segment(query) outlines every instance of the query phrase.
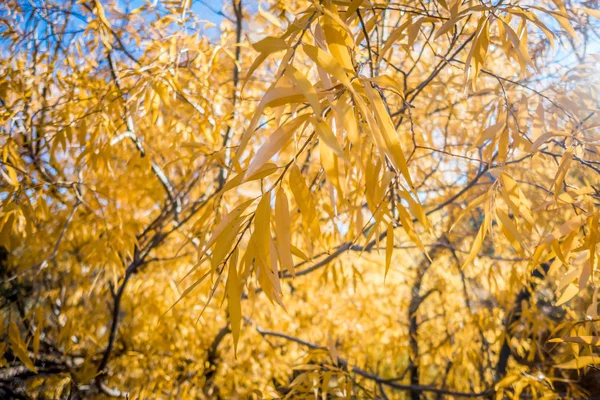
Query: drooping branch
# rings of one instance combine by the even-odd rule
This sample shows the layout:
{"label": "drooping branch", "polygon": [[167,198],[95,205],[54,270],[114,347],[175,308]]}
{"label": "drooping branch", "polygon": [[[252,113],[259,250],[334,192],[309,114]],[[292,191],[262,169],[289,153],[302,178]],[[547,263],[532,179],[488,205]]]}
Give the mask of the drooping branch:
{"label": "drooping branch", "polygon": [[[494,393],[491,389],[483,392],[463,392],[444,389],[426,385],[407,385],[398,383],[393,379],[389,379],[383,378],[375,374],[370,373],[356,366],[351,366],[346,359],[338,357],[338,364],[342,366],[347,370],[373,382],[401,391],[409,391],[417,393],[426,393],[426,392],[439,394],[469,398],[473,398],[488,397]],[[312,350],[327,350],[327,347],[321,346],[305,340],[286,334],[278,332],[265,330],[257,326],[255,328],[259,334],[265,337],[268,336],[275,337],[290,341],[306,347]]]}
{"label": "drooping branch", "polygon": [[[385,239],[387,235],[387,231],[383,231],[378,238],[371,241],[363,246],[357,245],[352,242],[347,242],[340,245],[329,253],[324,253],[316,256],[315,258],[325,255],[327,256],[325,258],[311,266],[302,270],[296,271],[296,276],[306,275],[327,265],[332,261],[349,250],[360,251],[358,252],[369,251],[375,247],[381,240]],[[428,210],[425,214],[430,215],[444,208],[455,201],[474,186],[487,172],[492,166],[488,164],[481,169],[474,178],[455,194],[432,209]],[[306,261],[302,261],[295,267],[298,268],[309,262]],[[288,274],[283,274],[283,276],[290,279],[292,276]],[[418,220],[415,216],[411,222],[417,222]]]}
{"label": "drooping branch", "polygon": [[533,270],[529,281],[518,293],[515,299],[513,307],[507,314],[503,323],[504,334],[498,360],[496,364],[495,371],[496,379],[500,379],[506,374],[508,362],[512,354],[510,346],[510,333],[514,325],[521,317],[524,303],[529,301],[538,284],[539,280],[544,278],[550,267],[551,262],[540,264],[541,271],[537,268]]}
{"label": "drooping branch", "polygon": [[241,53],[241,41],[242,35],[243,15],[242,0],[232,0],[232,4],[235,16],[236,44],[233,69],[232,108],[232,122],[227,125],[226,131],[223,137],[223,146],[225,153],[225,160],[224,164],[220,169],[218,179],[219,187],[221,187],[225,184],[227,167],[229,165],[231,157],[231,150],[228,148],[232,132],[232,125],[234,123],[238,96],[240,67],[239,68]]}
{"label": "drooping branch", "polygon": [[[421,288],[424,277],[432,262],[429,258],[423,257],[422,261],[417,265],[416,274],[411,290],[411,298],[408,309],[409,331],[409,378],[410,382],[413,387],[418,387],[420,383],[419,376],[419,350],[418,331],[419,327],[417,314],[419,307],[422,303],[433,291],[429,291],[425,294],[421,295]],[[429,256],[434,261],[442,248],[436,246],[431,252]],[[420,394],[419,390],[410,390],[412,400],[419,400]]]}
{"label": "drooping branch", "polygon": [[[126,132],[119,135],[111,141],[111,143],[120,141],[124,137],[130,138],[136,147],[141,157],[145,157],[146,153],[130,111],[126,103],[125,97],[123,99],[124,114],[122,118],[127,128]],[[169,202],[174,206],[174,210],[176,217],[181,213],[181,200],[176,195],[174,186],[162,168],[153,160],[151,160],[151,169],[163,187],[169,199]],[[112,50],[107,50],[107,59],[110,70],[115,86],[123,98],[124,92],[121,83],[121,79],[118,74],[112,54]]]}

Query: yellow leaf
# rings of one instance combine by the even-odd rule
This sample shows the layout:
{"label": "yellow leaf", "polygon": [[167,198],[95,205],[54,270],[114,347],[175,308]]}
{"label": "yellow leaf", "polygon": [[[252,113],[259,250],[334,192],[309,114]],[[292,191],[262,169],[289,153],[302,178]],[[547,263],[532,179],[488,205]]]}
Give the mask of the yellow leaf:
{"label": "yellow leaf", "polygon": [[251,45],[258,52],[266,54],[270,54],[274,52],[285,50],[289,47],[283,38],[269,36]]}
{"label": "yellow leaf", "polygon": [[557,136],[565,136],[563,137],[569,136],[566,132],[562,132],[558,131],[560,132],[547,132],[538,137],[531,147],[531,151],[535,151],[539,149],[539,147],[552,137]]}
{"label": "yellow leaf", "polygon": [[292,276],[295,276],[295,270],[292,256],[291,247],[290,218],[288,200],[286,195],[282,188],[276,193],[275,214],[275,228],[279,255],[281,263]]}
{"label": "yellow leaf", "polygon": [[225,259],[236,242],[236,238],[240,230],[243,219],[238,217],[227,225],[217,240],[211,257],[211,268],[213,273],[217,271],[218,268]]}
{"label": "yellow leaf", "polygon": [[244,86],[248,81],[249,79],[257,68],[267,59],[269,54],[267,53],[260,53],[255,59],[252,64],[248,69],[248,70],[244,79]]}
{"label": "yellow leaf", "polygon": [[570,337],[556,338],[549,340],[549,342],[556,343],[576,343],[593,346],[600,346],[600,336],[576,336],[574,337]]}
{"label": "yellow leaf", "polygon": [[600,220],[600,213],[595,213],[589,220],[589,232],[588,236],[589,244],[589,261],[590,267],[593,271],[594,267],[596,258],[596,247],[600,240],[600,234],[599,230]]}
{"label": "yellow leaf", "polygon": [[262,197],[256,209],[254,217],[254,233],[253,233],[257,259],[264,266],[270,266],[270,204],[271,192],[266,192]]}
{"label": "yellow leaf", "polygon": [[385,270],[384,281],[387,276],[391,263],[394,247],[394,231],[393,224],[390,222],[388,225],[386,241],[386,256],[385,258],[386,260]]}
{"label": "yellow leaf", "polygon": [[394,43],[402,39],[405,35],[406,26],[407,27],[411,21],[409,19],[399,26],[393,29],[391,33],[389,34],[387,39],[380,53],[379,58],[380,62],[384,58],[387,53]]}
{"label": "yellow leaf", "polygon": [[321,392],[322,396],[321,399],[323,400],[327,400],[328,398],[329,384],[331,380],[333,373],[332,371],[328,371],[324,373],[321,385]]}
{"label": "yellow leaf", "polygon": [[461,267],[464,268],[475,259],[478,255],[486,235],[489,225],[489,214],[487,211],[485,214],[483,223],[481,225],[477,235],[473,243],[469,254]]}
{"label": "yellow leaf", "polygon": [[570,233],[581,227],[586,222],[587,216],[583,214],[570,219],[572,220],[567,221],[560,226],[556,229],[541,242],[543,243],[549,243],[555,240],[557,240]]}
{"label": "yellow leaf", "polygon": [[434,39],[436,39],[440,36],[447,32],[456,25],[456,24],[459,20],[463,18],[462,14],[461,16],[460,16],[456,18],[451,18],[449,19],[439,28],[434,37]]}
{"label": "yellow leaf", "polygon": [[11,321],[8,331],[8,337],[10,344],[11,349],[14,354],[23,364],[26,367],[32,372],[37,373],[37,370],[34,365],[29,356],[26,344],[22,341],[18,327],[14,321]]}
{"label": "yellow leaf", "polygon": [[506,173],[502,173],[499,178],[502,183],[501,193],[503,198],[507,204],[513,211],[515,217],[519,216],[532,226],[534,225],[534,221],[526,201],[522,201],[523,196],[515,180],[511,176]]}
{"label": "yellow leaf", "polygon": [[[338,192],[338,196],[343,196],[343,192],[341,188],[339,176],[338,158],[334,154],[328,145],[327,146],[322,140],[319,144],[319,151],[322,165],[330,181],[334,186]],[[335,204],[334,200],[332,198],[332,204]]]}
{"label": "yellow leaf", "polygon": [[342,19],[347,20],[352,16],[356,14],[356,10],[358,10],[360,6],[364,3],[365,0],[352,0],[348,5],[346,11],[345,11]]}
{"label": "yellow leaf", "polygon": [[378,92],[377,92],[368,83],[363,87],[369,99],[374,111],[376,120],[378,124],[385,143],[385,146],[387,154],[395,168],[402,174],[410,187],[412,188],[413,184],[409,172],[396,130],[388,112]]}
{"label": "yellow leaf", "polygon": [[581,290],[584,288],[588,281],[592,273],[592,264],[591,264],[589,259],[584,262],[584,263],[581,269],[581,272],[579,280],[579,289]]}
{"label": "yellow leaf", "polygon": [[553,51],[555,47],[554,38],[555,34],[532,12],[521,7],[516,7],[510,7],[506,9],[509,13],[520,16],[521,18],[526,19],[533,23],[541,29],[544,33],[548,39],[551,45]]}
{"label": "yellow leaf", "polygon": [[465,81],[471,80],[472,82],[473,90],[475,87],[475,83],[486,58],[489,41],[489,23],[488,16],[484,15],[479,20],[475,35],[475,37],[469,53],[465,62]]}
{"label": "yellow leaf", "polygon": [[329,353],[334,365],[338,365],[338,357],[334,339],[331,333],[332,332],[328,332],[327,338],[328,344],[328,349]]}
{"label": "yellow leaf", "polygon": [[553,16],[565,30],[576,42],[580,42],[580,41],[568,18],[558,13],[552,13]]}
{"label": "yellow leaf", "polygon": [[358,122],[355,114],[354,107],[349,106],[346,104],[342,104],[340,108],[342,109],[343,114],[341,115],[342,121],[346,134],[352,145],[356,146],[360,146],[360,137],[358,127]]}
{"label": "yellow leaf", "polygon": [[276,164],[270,163],[266,163],[256,171],[252,175],[245,178],[247,170],[237,175],[231,179],[223,186],[222,191],[223,193],[228,191],[244,183],[263,178],[270,175],[275,172],[279,168]]}
{"label": "yellow leaf", "polygon": [[426,18],[419,18],[411,24],[408,28],[407,47],[408,49],[412,49],[413,46],[420,31],[421,26]]}
{"label": "yellow leaf", "polygon": [[314,62],[332,76],[342,83],[346,87],[351,89],[351,84],[347,75],[340,64],[330,54],[319,48],[311,45],[304,44],[302,47],[306,55]]}
{"label": "yellow leaf", "polygon": [[291,137],[294,132],[301,124],[307,120],[308,116],[305,114],[290,121],[286,124],[276,129],[274,133],[269,136],[264,144],[262,145],[253,158],[245,174],[245,177],[249,177],[256,173],[269,159],[282,150]]}
{"label": "yellow leaf", "polygon": [[404,96],[404,92],[403,88],[399,82],[395,78],[390,75],[386,74],[382,74],[368,80],[372,82],[376,85],[382,88],[389,90],[402,97]]}
{"label": "yellow leaf", "polygon": [[592,302],[589,306],[586,311],[586,317],[593,319],[596,319],[598,316],[598,294],[600,287],[596,286],[592,298]]}
{"label": "yellow leaf", "polygon": [[43,308],[38,308],[36,312],[36,325],[35,332],[32,345],[34,356],[37,359],[40,344],[41,334],[43,330],[44,320],[44,315]]}
{"label": "yellow leaf", "polygon": [[554,187],[555,188],[554,193],[556,199],[563,189],[563,185],[567,172],[568,174],[569,167],[573,159],[573,148],[569,148],[563,155],[561,159],[560,163],[555,176]]}
{"label": "yellow leaf", "polygon": [[520,375],[516,374],[512,374],[514,375],[509,375],[504,378],[498,382],[495,386],[495,389],[498,390],[507,387],[511,386],[512,384],[516,382],[520,379]]}
{"label": "yellow leaf", "polygon": [[502,184],[502,190],[503,197],[513,212],[518,213],[521,202],[520,195],[520,191],[516,182],[511,176],[506,173],[502,173],[499,178]]}
{"label": "yellow leaf", "polygon": [[522,254],[524,242],[521,236],[513,222],[510,218],[504,211],[500,209],[496,209],[496,214],[500,223],[503,228],[503,232],[508,239],[519,254]]}
{"label": "yellow leaf", "polygon": [[284,105],[292,103],[298,103],[304,101],[305,98],[298,88],[291,86],[281,86],[277,87],[272,87],[265,93],[255,111],[248,127],[242,136],[238,149],[232,162],[234,164],[238,163],[249,141],[253,134],[265,108]]}
{"label": "yellow leaf", "polygon": [[379,210],[375,212],[372,218],[374,221],[372,225],[368,228],[368,234],[365,241],[367,243],[369,243],[373,237],[374,236],[376,235],[376,242],[378,245],[379,239],[378,240],[379,234],[379,227],[383,219],[384,213],[380,208]]}
{"label": "yellow leaf", "polygon": [[528,128],[528,124],[527,123],[529,115],[528,110],[528,101],[526,96],[522,94],[519,104],[518,108],[517,117],[518,130],[522,132],[526,132]]}
{"label": "yellow leaf", "polygon": [[559,306],[569,301],[576,296],[579,292],[579,288],[575,285],[571,283],[567,287],[561,296],[557,301],[556,306]]}
{"label": "yellow leaf", "polygon": [[498,146],[497,158],[499,163],[505,163],[508,152],[509,140],[509,133],[507,129],[504,129],[500,135]]}
{"label": "yellow leaf", "polygon": [[95,10],[98,17],[104,25],[108,28],[112,27],[111,26],[107,18],[106,17],[104,9],[101,3],[101,1],[97,0],[95,0],[94,3],[96,7]]}
{"label": "yellow leaf", "polygon": [[19,183],[16,171],[13,167],[6,165],[6,168],[8,172],[8,175],[10,179],[9,181],[12,185],[13,186],[18,189],[19,187]]}
{"label": "yellow leaf", "polygon": [[564,369],[578,369],[587,367],[593,365],[600,364],[600,356],[584,356],[575,358],[567,362],[559,364],[554,367]]}
{"label": "yellow leaf", "polygon": [[[229,319],[230,319],[232,335],[234,344],[234,351],[237,356],[237,348],[239,340],[242,316],[241,309],[241,283],[237,273],[237,256],[232,258],[229,264],[229,271],[226,285],[227,287],[228,305]],[[238,251],[236,248],[236,255]]]}
{"label": "yellow leaf", "polygon": [[291,245],[291,252],[294,256],[298,257],[304,261],[307,262],[311,261],[310,260],[310,258],[303,252],[295,246],[293,245]]}
{"label": "yellow leaf", "polygon": [[465,209],[460,212],[455,221],[450,228],[451,232],[461,220],[474,209],[478,207],[485,202],[488,198],[489,192],[485,192],[485,193],[481,195],[476,198],[470,203],[468,205]]}
{"label": "yellow leaf", "polygon": [[582,10],[589,15],[594,17],[600,19],[600,10],[588,8],[586,7],[581,7]]}
{"label": "yellow leaf", "polygon": [[271,295],[273,300],[275,300],[285,311],[285,306],[281,298],[282,293],[280,281],[280,277],[279,272],[277,268],[277,249],[273,240],[269,237],[270,263],[270,270],[268,270],[268,277],[271,281],[273,290]]}
{"label": "yellow leaf", "polygon": [[321,114],[321,106],[319,101],[319,97],[312,83],[299,71],[291,65],[286,66],[286,75],[295,83],[302,93],[306,98],[313,109],[315,116],[316,114],[319,118]]}
{"label": "yellow leaf", "polygon": [[[353,70],[353,64],[350,56],[349,47],[353,45],[351,37],[344,28],[346,24],[337,17],[337,12],[328,11],[328,15],[323,16],[323,29],[328,47],[332,55],[340,64],[345,70]],[[333,8],[336,6],[332,5],[330,6]]]}
{"label": "yellow leaf", "polygon": [[219,223],[215,228],[208,243],[205,245],[205,249],[210,248],[216,241],[224,230],[229,225],[242,214],[245,210],[254,200],[248,200],[235,208],[226,215]]}
{"label": "yellow leaf", "polygon": [[527,65],[529,65],[535,69],[535,65],[531,59],[527,48],[527,44],[525,41],[521,41],[510,25],[501,17],[497,18],[500,20],[506,33],[508,38],[511,42],[517,54],[519,61],[521,65],[521,70],[525,71]]}
{"label": "yellow leaf", "polygon": [[320,238],[320,229],[315,206],[313,199],[299,169],[296,165],[292,165],[290,172],[290,188],[301,212],[304,223],[311,231],[316,238]]}
{"label": "yellow leaf", "polygon": [[422,252],[430,259],[430,258],[415,229],[409,214],[407,210],[401,205],[397,203],[397,208],[399,217],[403,228],[413,243],[415,243]]}
{"label": "yellow leaf", "polygon": [[423,208],[420,203],[413,198],[406,190],[401,190],[397,193],[407,202],[412,213],[430,233],[434,230],[433,229],[425,213]]}
{"label": "yellow leaf", "polygon": [[504,120],[503,120],[487,128],[481,132],[477,139],[473,144],[471,148],[475,148],[480,146],[486,141],[494,137],[501,131],[505,128],[506,124]]}
{"label": "yellow leaf", "polygon": [[282,28],[281,22],[276,16],[269,12],[263,9],[259,3],[258,10],[260,15],[263,16],[266,20],[270,22],[274,25],[280,28]]}
{"label": "yellow leaf", "polygon": [[[238,219],[245,210],[254,200],[248,200],[235,208],[224,217],[214,229],[210,239],[204,247],[200,254],[200,259],[204,256],[208,249],[216,242],[226,229],[233,222]],[[183,281],[186,278],[200,266],[200,263],[196,264],[179,282]]]}
{"label": "yellow leaf", "polygon": [[202,277],[197,280],[184,290],[177,300],[163,313],[159,319],[161,319],[181,301],[186,296],[192,291],[209,276],[210,276],[211,272],[209,269],[207,272],[202,275]]}
{"label": "yellow leaf", "polygon": [[380,20],[381,17],[380,14],[375,13],[368,21],[366,21],[364,31],[363,31],[362,26],[358,34],[355,38],[355,43],[362,43],[365,39],[365,34],[364,32],[365,30],[367,33],[367,35],[372,32]]}
{"label": "yellow leaf", "polygon": [[344,158],[343,150],[337,138],[328,124],[323,121],[318,121],[313,118],[312,122],[319,136],[324,143],[339,157]]}

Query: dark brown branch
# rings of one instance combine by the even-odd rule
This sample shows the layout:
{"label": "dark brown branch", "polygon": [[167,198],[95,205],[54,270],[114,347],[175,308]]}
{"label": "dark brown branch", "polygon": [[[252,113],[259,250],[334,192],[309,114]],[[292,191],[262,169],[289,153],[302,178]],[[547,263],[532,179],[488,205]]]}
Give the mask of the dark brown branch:
{"label": "dark brown branch", "polygon": [[111,326],[107,345],[103,353],[103,356],[98,367],[98,372],[102,374],[106,367],[114,346],[115,341],[119,324],[119,317],[122,298],[127,284],[132,275],[139,265],[139,261],[135,261],[130,264],[126,271],[123,281],[119,287],[114,298]]}
{"label": "dark brown branch", "polygon": [[[351,372],[374,382],[397,390],[408,391],[413,391],[419,393],[429,392],[432,393],[469,398],[488,397],[493,394],[492,390],[475,393],[464,392],[442,389],[436,387],[425,385],[408,385],[396,383],[394,379],[386,379],[374,374],[368,372],[356,366],[351,367],[346,359],[338,357],[338,364],[344,367]],[[276,337],[299,344],[313,350],[327,350],[327,348],[301,339],[293,336],[278,332],[264,330],[257,326],[256,329],[259,334],[263,336],[267,336]]]}
{"label": "dark brown branch", "polygon": [[[380,235],[378,239],[374,239],[366,245],[362,246],[356,245],[352,242],[347,242],[340,245],[327,255],[324,259],[305,269],[296,272],[296,276],[300,276],[308,274],[327,265],[327,264],[335,259],[348,250],[361,251],[371,251],[376,244],[387,236],[387,230]],[[432,209],[427,211],[425,215],[429,215],[440,210],[455,201],[474,186],[479,180],[491,168],[492,164],[487,164],[481,169],[475,177],[458,192]],[[296,268],[300,267],[307,263],[307,261],[303,261],[296,266]],[[290,278],[292,275],[286,274],[281,275],[286,278]],[[417,223],[417,218],[413,218],[412,221]]]}
{"label": "dark brown branch", "polygon": [[547,263],[541,264],[541,271],[537,267],[532,273],[531,280],[519,291],[515,300],[513,307],[506,316],[503,323],[505,333],[495,370],[496,379],[502,379],[506,373],[509,358],[512,354],[509,337],[511,328],[521,317],[523,303],[529,301],[537,285],[536,279],[543,279],[549,268],[552,261]]}
{"label": "dark brown branch", "polygon": [[[431,263],[430,258],[424,257],[417,267],[417,273],[411,291],[411,298],[408,309],[409,331],[409,347],[410,351],[409,358],[410,363],[408,369],[410,382],[413,387],[418,387],[420,383],[419,378],[419,353],[418,330],[419,326],[417,316],[418,309],[424,300],[437,289],[431,290],[422,295],[420,293],[423,279]],[[443,248],[442,246],[433,248],[430,255],[432,261]],[[411,400],[419,400],[420,396],[420,390],[411,390]]]}
{"label": "dark brown branch", "polygon": [[[236,40],[235,57],[233,69],[232,109],[232,119],[235,119],[235,109],[237,104],[239,80],[239,63],[241,55],[241,44],[243,17],[242,0],[232,0],[232,4],[235,16],[236,32]],[[226,170],[229,163],[230,153],[228,147],[231,136],[233,122],[229,124],[223,137],[223,147],[225,150],[225,160],[224,164],[220,169],[218,179],[219,187],[223,187],[226,180]]]}
{"label": "dark brown branch", "polygon": [[[130,138],[136,147],[141,157],[145,157],[146,153],[140,138],[139,137],[135,124],[127,106],[125,104],[125,99],[123,99],[125,115],[122,117],[128,131],[118,136],[111,141],[111,145],[115,144],[123,138],[126,137]],[[175,195],[175,188],[161,167],[153,160],[151,162],[151,169],[163,187],[169,199],[169,202],[174,205],[174,211],[177,217],[181,211],[181,200]],[[123,97],[124,93],[121,83],[121,80],[119,76],[113,59],[111,50],[107,50],[107,58],[110,70],[111,76],[118,91]]]}

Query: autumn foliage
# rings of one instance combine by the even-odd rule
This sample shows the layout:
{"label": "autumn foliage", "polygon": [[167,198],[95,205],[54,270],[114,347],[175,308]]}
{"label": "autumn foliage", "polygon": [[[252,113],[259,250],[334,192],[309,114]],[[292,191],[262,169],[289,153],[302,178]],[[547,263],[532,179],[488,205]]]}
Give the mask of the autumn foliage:
{"label": "autumn foliage", "polygon": [[600,319],[598,315],[600,254],[600,12],[598,0],[551,1],[399,0],[234,0],[221,3],[192,0],[5,0],[0,7],[0,398],[54,399],[81,398],[296,398],[300,399],[587,398],[600,394]]}

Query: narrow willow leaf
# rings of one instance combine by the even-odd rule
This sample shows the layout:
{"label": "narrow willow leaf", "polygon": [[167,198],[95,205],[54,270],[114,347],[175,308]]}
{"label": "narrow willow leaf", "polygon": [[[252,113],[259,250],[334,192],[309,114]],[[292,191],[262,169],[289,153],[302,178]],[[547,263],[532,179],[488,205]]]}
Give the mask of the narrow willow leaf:
{"label": "narrow willow leaf", "polygon": [[348,88],[351,88],[351,84],[349,79],[339,62],[328,53],[317,47],[305,44],[302,47],[307,56],[314,62],[322,68],[329,74],[335,78]]}
{"label": "narrow willow leaf", "polygon": [[289,211],[288,199],[282,188],[276,193],[275,214],[275,227],[278,249],[278,253],[282,264],[291,276],[295,276],[295,270],[292,256],[291,245],[291,240],[290,225],[291,221]]}
{"label": "narrow willow leaf", "polygon": [[564,291],[563,293],[557,301],[556,304],[557,307],[562,305],[566,303],[575,297],[579,292],[579,288],[575,285],[571,283],[567,287]]}
{"label": "narrow willow leaf", "polygon": [[330,9],[326,9],[326,14],[323,18],[323,23],[322,25],[328,47],[332,55],[345,70],[353,70],[353,63],[350,54],[349,48],[353,46],[352,37],[352,32],[348,26],[340,19],[334,5],[330,3]]}
{"label": "narrow willow leaf", "polygon": [[561,369],[579,369],[587,367],[594,365],[600,364],[600,356],[582,356],[573,359],[567,362],[556,365],[555,367]]}
{"label": "narrow willow leaf", "polygon": [[402,174],[410,187],[412,188],[413,184],[409,173],[407,164],[398,137],[396,130],[388,112],[379,94],[367,83],[364,88],[366,93],[373,108],[376,120],[384,139],[386,151],[395,168]]}
{"label": "narrow willow leaf", "polygon": [[252,47],[258,52],[266,54],[270,54],[274,52],[286,50],[288,46],[284,39],[277,37],[268,36],[258,42],[252,44]]}
{"label": "narrow willow leaf", "polygon": [[586,215],[579,215],[564,223],[554,230],[552,232],[550,235],[546,236],[542,242],[543,243],[549,243],[553,241],[557,240],[571,233],[586,223],[587,217]]}
{"label": "narrow willow leaf", "polygon": [[318,93],[312,83],[308,80],[304,74],[303,74],[292,65],[288,65],[286,69],[286,75],[295,83],[307,100],[311,106],[313,110],[315,115],[320,116],[322,111]]}
{"label": "narrow willow leaf", "polygon": [[480,228],[474,241],[473,242],[470,252],[466,259],[463,263],[462,268],[464,268],[474,260],[478,255],[486,235],[489,225],[489,218],[490,218],[487,212],[484,217],[484,220],[480,227]]}
{"label": "narrow willow leaf", "polygon": [[315,237],[320,237],[320,229],[317,217],[316,208],[309,190],[299,169],[296,165],[293,165],[290,170],[290,188],[301,212],[304,223],[308,227]]}
{"label": "narrow willow leaf", "polygon": [[275,132],[268,137],[266,141],[257,152],[249,166],[244,177],[250,177],[263,167],[273,156],[283,149],[286,144],[290,139],[297,128],[308,119],[308,115],[302,115],[292,120],[275,130]]}
{"label": "narrow willow leaf", "polygon": [[600,336],[575,336],[573,337],[567,337],[550,339],[549,342],[554,343],[576,343],[588,345],[593,346],[600,346]]}
{"label": "narrow willow leaf", "polygon": [[23,341],[20,334],[19,329],[15,322],[11,320],[8,330],[8,338],[10,345],[10,347],[15,356],[22,362],[24,366],[28,368],[31,372],[37,373],[37,370],[29,356],[27,346]]}
{"label": "narrow willow leaf", "polygon": [[[241,307],[241,283],[237,271],[237,256],[231,258],[233,259],[229,263],[229,271],[226,284],[227,288],[228,305],[228,309],[232,335],[234,344],[234,350],[236,357],[240,333],[242,316]],[[233,251],[237,254],[238,248]]]}
{"label": "narrow willow leaf", "polygon": [[222,192],[226,192],[235,188],[246,182],[248,182],[266,177],[272,174],[278,170],[278,165],[271,163],[265,163],[262,167],[258,168],[253,174],[246,177],[247,173],[247,170],[242,172],[231,179],[223,186]]}
{"label": "narrow willow leaf", "polygon": [[338,140],[330,127],[326,122],[313,119],[312,122],[321,140],[334,152],[336,156],[343,158],[344,156],[343,150]]}
{"label": "narrow willow leaf", "polygon": [[386,240],[386,252],[385,261],[386,259],[384,281],[387,276],[391,263],[394,247],[394,231],[393,224],[390,222],[388,225]]}

